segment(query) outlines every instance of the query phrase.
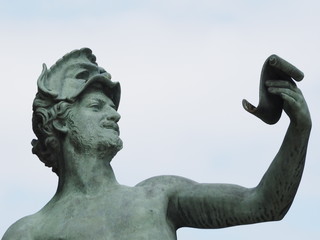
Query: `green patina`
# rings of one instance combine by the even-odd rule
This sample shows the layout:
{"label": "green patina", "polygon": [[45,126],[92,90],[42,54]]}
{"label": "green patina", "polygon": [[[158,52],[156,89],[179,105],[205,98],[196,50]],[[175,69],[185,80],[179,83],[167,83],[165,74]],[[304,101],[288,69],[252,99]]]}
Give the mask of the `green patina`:
{"label": "green patina", "polygon": [[150,178],[132,187],[125,186],[118,183],[110,164],[112,159],[122,147],[118,124],[120,117],[117,111],[120,99],[120,84],[111,81],[111,75],[97,65],[96,60],[90,49],[84,48],[67,54],[48,70],[45,65],[38,81],[38,92],[33,104],[33,129],[38,139],[32,141],[34,154],[60,177],[56,194],[39,212],[21,219],[12,225],[4,235],[3,240],[50,240],[54,239],[65,240],[79,240],[83,239],[108,240],[176,240],[176,230],[182,227],[207,228],[218,228],[269,221],[281,220],[289,209],[299,185],[303,171],[311,125],[310,116],[307,105],[301,92],[290,78],[301,80],[303,75],[289,63],[276,56],[276,65],[273,56],[268,59],[263,68],[260,85],[260,101],[257,109],[245,101],[244,108],[268,123],[276,123],[284,109],[290,119],[290,124],[282,145],[274,159],[258,185],[252,189],[230,184],[201,184],[188,179],[176,176],[161,176]]}

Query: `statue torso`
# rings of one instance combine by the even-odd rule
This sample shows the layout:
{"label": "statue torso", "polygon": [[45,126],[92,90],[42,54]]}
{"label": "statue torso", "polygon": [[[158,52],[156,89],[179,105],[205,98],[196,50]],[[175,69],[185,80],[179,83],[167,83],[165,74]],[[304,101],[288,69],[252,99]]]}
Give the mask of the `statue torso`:
{"label": "statue torso", "polygon": [[72,197],[70,196],[51,204],[49,204],[38,213],[34,215],[36,223],[32,234],[36,239],[47,240],[74,240],[88,239],[107,240],[137,239],[142,240],[147,239],[158,240],[172,240],[176,239],[176,231],[167,219],[167,211],[168,199],[161,189],[147,189],[140,187],[133,187],[133,188],[121,186],[108,192],[103,195],[92,197]]}

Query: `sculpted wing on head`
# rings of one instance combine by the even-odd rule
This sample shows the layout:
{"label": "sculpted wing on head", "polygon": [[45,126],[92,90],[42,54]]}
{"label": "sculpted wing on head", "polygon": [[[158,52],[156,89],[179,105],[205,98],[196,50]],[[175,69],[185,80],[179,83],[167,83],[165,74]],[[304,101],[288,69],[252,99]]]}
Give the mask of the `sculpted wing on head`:
{"label": "sculpted wing on head", "polygon": [[88,47],[73,51],[65,55],[60,59],[49,69],[43,63],[43,70],[37,81],[38,86],[38,90],[33,103],[33,116],[32,120],[33,130],[38,139],[32,140],[32,152],[37,155],[42,162],[47,166],[52,168],[52,171],[58,174],[58,158],[60,150],[60,146],[59,139],[63,138],[63,133],[57,129],[54,123],[58,121],[64,122],[68,119],[72,105],[80,94],[90,85],[96,82],[101,83],[108,91],[110,99],[113,101],[117,110],[119,105],[121,92],[119,82],[111,82],[111,75],[102,68],[96,63],[96,58]]}

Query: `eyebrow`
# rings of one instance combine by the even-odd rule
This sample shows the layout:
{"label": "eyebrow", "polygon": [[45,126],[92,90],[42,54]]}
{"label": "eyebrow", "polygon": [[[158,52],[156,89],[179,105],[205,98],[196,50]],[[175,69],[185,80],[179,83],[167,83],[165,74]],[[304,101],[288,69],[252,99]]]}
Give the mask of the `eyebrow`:
{"label": "eyebrow", "polygon": [[100,103],[106,103],[106,101],[98,97],[91,97],[87,98],[87,101],[96,101]]}

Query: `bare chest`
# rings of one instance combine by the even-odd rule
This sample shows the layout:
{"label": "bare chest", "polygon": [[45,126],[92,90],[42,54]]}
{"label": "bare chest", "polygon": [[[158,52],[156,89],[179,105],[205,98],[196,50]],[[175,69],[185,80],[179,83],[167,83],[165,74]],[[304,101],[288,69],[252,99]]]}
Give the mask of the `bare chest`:
{"label": "bare chest", "polygon": [[115,193],[110,197],[105,197],[97,199],[80,199],[58,205],[49,212],[43,214],[43,220],[39,225],[38,232],[41,240],[62,240],[66,239],[70,240],[93,239],[100,240],[105,239],[109,240],[136,239],[142,240],[147,239],[160,240],[171,240],[176,239],[175,231],[167,220],[166,215],[166,210],[167,206],[166,199],[155,195],[149,195],[133,193],[128,192],[127,194],[121,194]]}

